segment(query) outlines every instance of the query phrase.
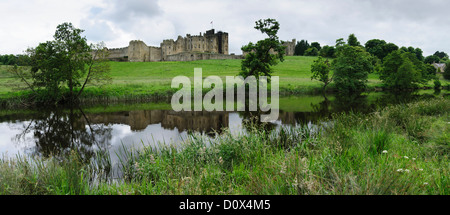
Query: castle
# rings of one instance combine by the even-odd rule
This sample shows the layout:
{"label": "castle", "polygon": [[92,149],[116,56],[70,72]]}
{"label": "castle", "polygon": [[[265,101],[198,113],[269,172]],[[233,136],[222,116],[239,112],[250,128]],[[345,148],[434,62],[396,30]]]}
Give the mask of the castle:
{"label": "castle", "polygon": [[[130,41],[129,46],[122,48],[114,48],[108,49],[109,53],[108,59],[115,61],[144,62],[169,61],[190,61],[197,60],[220,59],[243,59],[243,55],[229,54],[228,43],[228,33],[220,31],[216,32],[213,28],[200,35],[193,35],[187,34],[186,37],[178,36],[176,41],[172,39],[163,40],[159,47],[147,46],[143,41],[137,40]],[[286,56],[292,56],[295,48],[295,39],[291,42],[282,42],[286,47]]]}

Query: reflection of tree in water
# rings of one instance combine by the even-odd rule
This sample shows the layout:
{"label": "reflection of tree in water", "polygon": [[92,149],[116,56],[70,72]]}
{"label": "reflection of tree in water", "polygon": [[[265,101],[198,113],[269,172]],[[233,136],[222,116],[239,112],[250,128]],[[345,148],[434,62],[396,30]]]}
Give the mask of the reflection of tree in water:
{"label": "reflection of tree in water", "polygon": [[369,103],[368,100],[367,95],[355,94],[336,94],[335,96],[335,100],[331,103],[331,107],[334,113],[335,112],[347,112],[351,111],[367,113],[368,112],[373,111],[375,106]]}
{"label": "reflection of tree in water", "polygon": [[107,149],[107,146],[110,145],[112,127],[100,124],[98,125],[91,125],[88,119],[80,108],[76,112],[72,107],[68,112],[63,110],[45,111],[40,111],[29,124],[22,133],[16,136],[16,141],[20,143],[21,139],[29,133],[33,134],[36,146],[31,153],[32,156],[47,157],[64,157],[72,150],[76,150],[83,160],[87,162],[95,155],[95,149]]}
{"label": "reflection of tree in water", "polygon": [[264,114],[269,114],[259,110],[259,107],[257,111],[251,111],[239,112],[239,114],[242,118],[242,125],[247,131],[251,131],[253,129],[263,129],[268,132],[272,131],[276,126],[276,124],[275,123],[265,122],[261,122],[260,117]]}

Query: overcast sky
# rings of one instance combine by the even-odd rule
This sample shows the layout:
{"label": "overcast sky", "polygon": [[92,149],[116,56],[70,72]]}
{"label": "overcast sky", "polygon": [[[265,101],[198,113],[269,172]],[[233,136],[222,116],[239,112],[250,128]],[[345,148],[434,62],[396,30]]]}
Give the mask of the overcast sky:
{"label": "overcast sky", "polygon": [[104,41],[109,48],[127,47],[130,40],[140,39],[150,46],[159,46],[163,39],[176,39],[178,35],[184,36],[188,34],[196,35],[209,29],[213,26],[217,30],[228,32],[230,53],[242,54],[240,49],[244,44],[262,39],[263,35],[254,28],[256,19],[275,18],[281,25],[279,36],[281,40],[305,39],[311,42],[318,42],[322,45],[334,45],[337,38],[347,38],[349,34],[354,33],[362,44],[371,39],[382,39],[400,46],[411,46],[421,48],[426,56],[438,51],[450,52],[450,17],[448,13],[450,6],[450,0],[295,0],[258,1],[254,0],[189,0],[165,0],[161,1],[143,0],[0,0],[0,54],[20,54],[29,47],[35,47],[41,42],[51,40],[57,25],[66,22],[71,22],[77,27],[85,30],[84,34],[91,44]]}

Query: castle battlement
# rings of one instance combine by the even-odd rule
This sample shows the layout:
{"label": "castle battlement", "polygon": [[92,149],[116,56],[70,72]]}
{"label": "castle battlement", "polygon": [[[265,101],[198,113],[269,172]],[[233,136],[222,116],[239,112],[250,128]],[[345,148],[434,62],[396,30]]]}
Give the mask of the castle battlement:
{"label": "castle battlement", "polygon": [[[139,62],[154,61],[165,61],[169,59],[169,56],[173,56],[182,53],[187,56],[185,53],[204,53],[225,55],[229,55],[228,42],[228,33],[220,31],[216,33],[214,29],[206,31],[204,34],[196,35],[186,34],[186,37],[178,36],[176,40],[172,39],[167,39],[163,40],[159,47],[153,46],[147,46],[142,40],[134,40],[130,41],[129,46],[122,48],[116,48],[108,49],[111,55],[109,59],[114,60]],[[170,60],[178,59],[175,57],[170,57]]]}
{"label": "castle battlement", "polygon": [[[178,36],[176,40],[172,39],[165,39],[161,42],[159,47],[146,45],[142,40],[131,40],[128,47],[107,49],[110,51],[109,60],[122,61],[139,62],[162,61],[183,61],[207,59],[240,59],[244,57],[241,55],[230,55],[229,52],[228,33],[221,31],[215,31],[215,29],[211,29],[202,34],[196,35],[186,34],[186,37]],[[291,41],[283,41],[283,45],[286,46],[286,55],[292,56],[294,52],[296,42],[295,38]]]}

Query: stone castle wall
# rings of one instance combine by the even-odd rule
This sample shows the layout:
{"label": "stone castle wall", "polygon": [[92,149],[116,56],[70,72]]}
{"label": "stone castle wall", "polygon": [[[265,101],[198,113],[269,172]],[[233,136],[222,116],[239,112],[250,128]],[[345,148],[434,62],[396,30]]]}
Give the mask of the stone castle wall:
{"label": "stone castle wall", "polygon": [[296,39],[291,40],[293,41],[283,41],[283,45],[287,47],[286,48],[285,55],[288,56],[294,56],[296,41]]}
{"label": "stone castle wall", "polygon": [[184,53],[173,54],[175,55],[166,56],[166,61],[187,61],[206,60],[210,60],[215,59],[213,60],[232,59],[243,59],[243,55],[228,55],[222,54],[204,53],[182,52]]}
{"label": "stone castle wall", "polygon": [[170,61],[180,61],[204,59],[239,59],[239,56],[229,55],[228,42],[228,33],[219,31],[216,34],[214,29],[211,29],[204,34],[200,33],[200,35],[192,35],[188,34],[184,37],[178,36],[177,40],[169,39],[162,42],[159,47],[148,46],[142,41],[136,40],[130,41],[129,46],[124,48],[114,49],[109,49],[110,53],[109,58],[111,60],[118,61],[141,62]]}

